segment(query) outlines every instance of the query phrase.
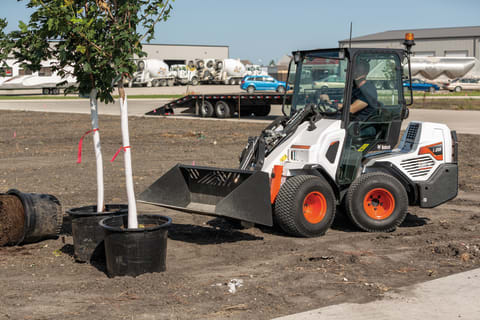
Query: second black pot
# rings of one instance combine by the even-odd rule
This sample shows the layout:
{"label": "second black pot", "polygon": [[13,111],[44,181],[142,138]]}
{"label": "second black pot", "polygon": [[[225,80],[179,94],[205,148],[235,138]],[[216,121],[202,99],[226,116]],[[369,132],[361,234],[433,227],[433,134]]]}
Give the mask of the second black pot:
{"label": "second black pot", "polygon": [[74,256],[76,261],[78,262],[105,261],[104,240],[104,233],[102,227],[100,227],[99,222],[104,218],[128,212],[128,205],[124,204],[106,204],[104,212],[97,212],[97,206],[95,205],[73,208],[67,211],[71,218],[72,232],[74,247]]}

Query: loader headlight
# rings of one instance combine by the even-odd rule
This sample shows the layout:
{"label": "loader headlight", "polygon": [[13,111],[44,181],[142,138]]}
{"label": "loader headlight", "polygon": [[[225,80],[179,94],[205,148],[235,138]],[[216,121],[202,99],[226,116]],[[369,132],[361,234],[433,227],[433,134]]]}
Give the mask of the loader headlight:
{"label": "loader headlight", "polygon": [[289,155],[289,159],[292,161],[308,162],[309,160],[309,152],[310,146],[306,145],[292,145],[290,149]]}

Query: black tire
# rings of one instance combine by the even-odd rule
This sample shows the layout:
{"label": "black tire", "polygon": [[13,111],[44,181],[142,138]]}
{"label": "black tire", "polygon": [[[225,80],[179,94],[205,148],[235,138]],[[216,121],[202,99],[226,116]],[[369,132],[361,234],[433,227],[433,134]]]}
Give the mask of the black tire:
{"label": "black tire", "polygon": [[236,80],[233,78],[232,77],[229,81],[229,85],[235,85],[236,84]]}
{"label": "black tire", "polygon": [[271,109],[271,105],[263,105],[261,106],[257,106],[253,111],[253,112],[255,116],[266,116],[270,113]]}
{"label": "black tire", "polygon": [[431,93],[434,93],[436,91],[435,88],[436,87],[431,87],[427,90]]}
{"label": "black tire", "polygon": [[217,102],[215,106],[215,113],[218,118],[227,118],[231,117],[231,115],[230,106],[225,102],[220,100],[220,101]]}
{"label": "black tire", "polygon": [[49,95],[50,93],[50,89],[48,88],[42,88],[42,94],[45,95]]}
{"label": "black tire", "polygon": [[159,82],[159,86],[164,87],[167,85],[167,81],[164,79],[158,80]]}
{"label": "black tire", "polygon": [[197,77],[193,77],[191,80],[191,85],[196,86],[199,84],[199,81]]}
{"label": "black tire", "polygon": [[157,80],[152,80],[151,82],[151,86],[154,87],[158,87],[160,86],[160,82]]}
{"label": "black tire", "polygon": [[256,89],[255,88],[254,86],[248,86],[247,89],[247,93],[252,94],[254,93]]}
{"label": "black tire", "polygon": [[167,86],[174,86],[175,82],[175,80],[171,79],[172,80],[167,80]]}
{"label": "black tire", "polygon": [[[302,237],[314,237],[323,235],[329,228],[333,222],[335,215],[336,206],[334,193],[331,187],[323,178],[309,175],[300,175],[289,178],[282,186],[277,196],[274,206],[274,212],[275,222],[279,225],[282,230],[291,235]],[[306,206],[306,201],[312,205]]]}
{"label": "black tire", "polygon": [[214,110],[213,106],[209,101],[205,101],[204,100],[203,105],[200,106],[200,110],[199,110],[201,118],[202,117],[212,117]]}
{"label": "black tire", "polygon": [[457,92],[461,92],[462,91],[462,87],[458,86],[454,88],[454,91]]}
{"label": "black tire", "polygon": [[390,232],[395,230],[404,220],[408,212],[408,196],[404,187],[397,179],[390,175],[382,172],[373,172],[359,176],[351,185],[346,196],[346,211],[348,216],[354,224],[364,231],[371,232]]}
{"label": "black tire", "polygon": [[285,87],[283,86],[278,86],[276,90],[278,93],[285,93]]}

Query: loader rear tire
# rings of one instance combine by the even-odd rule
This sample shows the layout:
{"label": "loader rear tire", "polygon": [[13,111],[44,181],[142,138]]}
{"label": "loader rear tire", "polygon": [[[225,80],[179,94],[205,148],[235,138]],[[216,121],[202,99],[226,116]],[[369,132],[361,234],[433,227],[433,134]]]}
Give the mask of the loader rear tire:
{"label": "loader rear tire", "polygon": [[390,232],[395,230],[404,220],[407,214],[408,206],[408,196],[404,187],[397,179],[390,175],[382,172],[373,172],[364,174],[357,178],[351,185],[346,196],[346,211],[348,216],[354,224],[364,231],[371,232]]}
{"label": "loader rear tire", "polygon": [[214,112],[214,109],[212,104],[208,101],[204,101],[200,108],[200,116],[203,117],[212,117]]}
{"label": "loader rear tire", "polygon": [[326,180],[320,177],[308,175],[300,175],[289,178],[282,186],[277,196],[274,206],[274,212],[275,222],[280,226],[282,230],[291,235],[302,237],[314,237],[323,235],[329,228],[333,222],[335,215],[336,206],[334,193],[331,187]]}

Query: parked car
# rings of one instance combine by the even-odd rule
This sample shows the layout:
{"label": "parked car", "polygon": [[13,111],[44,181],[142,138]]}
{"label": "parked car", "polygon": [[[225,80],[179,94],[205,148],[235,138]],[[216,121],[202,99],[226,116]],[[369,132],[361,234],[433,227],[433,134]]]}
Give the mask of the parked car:
{"label": "parked car", "polygon": [[330,75],[326,77],[313,83],[314,88],[320,88],[324,89],[333,88],[344,88],[345,86],[345,79],[342,79],[340,76],[336,75]]}
{"label": "parked car", "polygon": [[272,90],[276,91],[280,93],[284,93],[286,89],[289,90],[285,82],[279,81],[270,76],[260,76],[245,76],[242,80],[240,87],[242,90],[246,90],[248,93],[252,93],[256,91],[263,91]]}
{"label": "parked car", "polygon": [[444,88],[451,91],[460,92],[463,90],[480,90],[480,79],[470,78],[463,78],[459,79],[456,79],[444,85]]}
{"label": "parked car", "polygon": [[[412,90],[417,91],[435,92],[435,91],[441,89],[438,85],[426,82],[422,80],[418,79],[412,79]],[[405,87],[409,87],[410,85],[409,81],[408,80],[403,83],[404,88]]]}

